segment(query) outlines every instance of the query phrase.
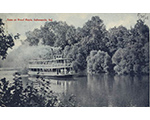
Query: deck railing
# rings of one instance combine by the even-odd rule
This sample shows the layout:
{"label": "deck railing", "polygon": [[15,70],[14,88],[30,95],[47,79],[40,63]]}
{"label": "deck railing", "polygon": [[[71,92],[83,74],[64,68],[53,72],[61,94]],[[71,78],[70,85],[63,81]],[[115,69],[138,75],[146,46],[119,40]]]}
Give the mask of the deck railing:
{"label": "deck railing", "polygon": [[65,66],[63,67],[67,66],[71,66],[71,63],[59,63],[55,64],[51,63],[53,64],[29,64],[29,67],[60,67]]}

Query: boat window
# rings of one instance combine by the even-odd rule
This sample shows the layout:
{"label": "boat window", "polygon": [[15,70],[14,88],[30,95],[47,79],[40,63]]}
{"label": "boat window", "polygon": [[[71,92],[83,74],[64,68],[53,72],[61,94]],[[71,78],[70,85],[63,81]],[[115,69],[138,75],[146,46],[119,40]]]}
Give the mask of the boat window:
{"label": "boat window", "polygon": [[49,70],[48,69],[44,69],[44,72],[49,72]]}

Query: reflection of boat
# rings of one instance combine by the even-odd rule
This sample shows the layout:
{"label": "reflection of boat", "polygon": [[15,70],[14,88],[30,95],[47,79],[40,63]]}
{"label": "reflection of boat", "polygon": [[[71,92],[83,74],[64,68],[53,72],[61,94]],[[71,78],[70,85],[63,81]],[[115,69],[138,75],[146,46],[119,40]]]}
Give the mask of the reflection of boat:
{"label": "reflection of boat", "polygon": [[29,62],[28,75],[31,76],[39,76],[37,75],[41,76],[54,77],[64,77],[71,76],[75,74],[74,70],[72,68],[71,59],[67,58],[63,58],[62,55],[57,55],[56,57],[55,55],[53,59],[42,59],[30,60]]}

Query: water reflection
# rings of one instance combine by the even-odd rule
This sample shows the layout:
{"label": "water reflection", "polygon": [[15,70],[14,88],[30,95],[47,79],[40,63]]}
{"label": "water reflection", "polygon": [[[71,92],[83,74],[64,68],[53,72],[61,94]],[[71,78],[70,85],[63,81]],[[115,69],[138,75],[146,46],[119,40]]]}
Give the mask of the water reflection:
{"label": "water reflection", "polygon": [[[66,79],[57,79],[45,78],[50,81],[51,85],[51,89],[56,93],[61,94],[66,97],[66,96],[70,96],[71,94],[75,94],[78,103],[82,106],[88,107],[93,106],[91,107],[112,106],[148,106],[149,100],[149,77],[147,76],[122,76],[114,75],[116,76],[104,74],[100,74],[98,75],[88,75],[85,77],[78,77]],[[23,85],[25,86],[27,82],[28,83],[35,81],[35,78],[31,78],[23,77],[22,79],[23,81]],[[12,76],[7,75],[8,79],[12,82]]]}
{"label": "water reflection", "polygon": [[63,91],[64,93],[69,95],[72,94],[76,95],[77,99],[81,106],[94,106],[92,107],[101,106],[148,106],[149,98],[149,85],[148,76],[120,76],[116,75],[116,76],[104,74],[99,74],[101,75],[89,75],[86,77],[80,77],[75,81],[59,81],[60,83],[58,84],[65,84],[64,86],[56,85],[57,86],[56,91],[60,90],[61,93]]}
{"label": "water reflection", "polygon": [[114,76],[103,74],[99,75],[95,75],[93,76],[89,75],[88,78],[88,89],[92,94],[95,98],[99,98],[89,101],[90,103],[94,102],[94,106],[148,106],[149,98],[149,85],[148,76],[118,76]]}
{"label": "water reflection", "polygon": [[49,79],[51,83],[51,89],[57,93],[63,93],[64,96],[68,96],[72,94],[76,95],[77,102],[82,106],[90,107],[91,106],[96,107],[107,106],[111,107],[112,106],[148,106],[149,98],[149,85],[148,76],[120,76],[116,75],[116,76],[104,74],[101,74],[97,75],[88,75],[87,77],[83,77],[71,78],[69,80],[65,80]]}

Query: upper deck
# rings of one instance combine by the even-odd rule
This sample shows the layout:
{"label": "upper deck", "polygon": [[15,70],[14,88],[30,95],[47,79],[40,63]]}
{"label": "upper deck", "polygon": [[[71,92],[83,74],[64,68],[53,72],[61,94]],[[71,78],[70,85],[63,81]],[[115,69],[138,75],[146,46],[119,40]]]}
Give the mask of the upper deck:
{"label": "upper deck", "polygon": [[59,56],[54,57],[56,58],[50,59],[39,59],[29,60],[29,68],[63,68],[72,67],[71,60],[70,58],[63,58]]}
{"label": "upper deck", "polygon": [[69,58],[58,58],[54,59],[35,59],[29,60],[29,63],[34,62],[50,62],[61,61],[59,60],[64,61],[71,61],[71,59]]}

